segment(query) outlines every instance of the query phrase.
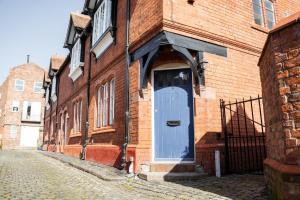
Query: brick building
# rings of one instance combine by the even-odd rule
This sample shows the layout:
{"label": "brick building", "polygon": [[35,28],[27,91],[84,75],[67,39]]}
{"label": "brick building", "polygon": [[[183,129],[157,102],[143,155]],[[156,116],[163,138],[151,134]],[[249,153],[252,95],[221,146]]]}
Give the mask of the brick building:
{"label": "brick building", "polygon": [[0,87],[0,133],[2,140],[3,148],[18,148],[37,147],[39,141],[41,146],[42,139],[41,134],[43,131],[43,113],[42,108],[44,108],[43,88],[42,86],[45,70],[33,63],[28,63],[12,68],[8,76],[4,82]]}
{"label": "brick building", "polygon": [[[171,1],[152,0],[148,1],[128,1],[130,6],[126,5],[127,1],[107,0],[86,0],[81,13],[71,13],[70,21],[64,46],[71,52],[57,69],[48,71],[51,82],[44,84],[48,89],[46,113],[45,117],[44,148],[118,167],[133,163],[134,171],[148,170],[153,171],[169,171],[177,166],[202,166],[207,173],[214,173],[214,150],[219,149],[223,160],[224,143],[221,127],[219,99],[227,101],[261,94],[261,86],[257,64],[268,32],[276,22],[300,9],[300,1],[277,0],[273,1],[252,0],[240,1],[234,0],[217,2],[212,0],[204,1],[175,0]],[[49,94],[56,94],[54,100]]]}

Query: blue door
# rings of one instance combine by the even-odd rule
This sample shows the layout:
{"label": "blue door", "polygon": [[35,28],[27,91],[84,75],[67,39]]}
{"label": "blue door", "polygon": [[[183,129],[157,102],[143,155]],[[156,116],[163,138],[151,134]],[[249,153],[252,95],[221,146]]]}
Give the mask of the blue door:
{"label": "blue door", "polygon": [[194,161],[194,133],[193,110],[193,99],[192,78],[191,69],[176,69],[174,70],[160,70],[154,72],[154,147],[154,153],[155,151],[154,160],[157,161]]}

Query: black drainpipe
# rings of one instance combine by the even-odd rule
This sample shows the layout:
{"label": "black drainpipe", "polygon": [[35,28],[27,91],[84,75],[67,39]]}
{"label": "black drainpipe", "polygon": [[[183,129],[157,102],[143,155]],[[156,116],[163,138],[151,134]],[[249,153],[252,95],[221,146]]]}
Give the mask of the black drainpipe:
{"label": "black drainpipe", "polygon": [[[45,137],[44,132],[45,134],[45,129],[46,125],[45,127],[46,123],[45,124],[46,120],[45,122],[46,119],[46,114],[47,110],[46,107],[47,101],[49,104],[49,100],[48,102],[45,95],[45,102],[44,111],[43,126],[43,147],[45,142]],[[49,86],[48,84],[46,91],[47,93],[47,90],[50,91]]]}
{"label": "black drainpipe", "polygon": [[[53,103],[50,96],[51,94],[51,92],[49,92],[50,94],[49,93],[50,103],[50,112],[49,127],[48,141],[48,145],[47,150],[49,150],[49,146],[51,142],[50,140],[51,138],[51,130],[52,116],[52,103]],[[53,129],[53,125],[52,128],[52,134],[54,130]]]}
{"label": "black drainpipe", "polygon": [[129,68],[130,64],[129,45],[129,35],[130,15],[130,0],[127,0],[126,13],[126,40],[125,53],[126,59],[125,78],[125,82],[126,80],[125,87],[126,104],[125,107],[125,127],[124,142],[122,146],[122,167],[125,167],[127,159],[126,158],[126,151],[129,140]]}
{"label": "black drainpipe", "polygon": [[[86,109],[86,123],[85,128],[84,141],[82,146],[82,150],[81,159],[84,160],[86,159],[86,147],[88,143],[88,139],[89,121],[89,115],[90,97],[90,90],[91,72],[91,58],[92,52],[89,51],[89,58],[88,73],[87,88],[87,92]],[[92,36],[90,36],[90,50],[92,46]]]}

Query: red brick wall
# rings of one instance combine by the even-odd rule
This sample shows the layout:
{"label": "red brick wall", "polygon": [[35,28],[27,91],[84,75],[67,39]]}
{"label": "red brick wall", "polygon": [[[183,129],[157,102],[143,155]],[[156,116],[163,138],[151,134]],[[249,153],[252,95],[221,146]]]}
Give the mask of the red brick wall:
{"label": "red brick wall", "polygon": [[299,199],[300,193],[300,181],[294,178],[300,175],[300,139],[299,128],[300,110],[299,106],[300,100],[300,40],[299,33],[300,23],[295,23],[292,25],[278,30],[270,35],[260,61],[260,67],[262,86],[264,101],[266,128],[266,136],[267,158],[265,161],[265,176],[272,199]]}

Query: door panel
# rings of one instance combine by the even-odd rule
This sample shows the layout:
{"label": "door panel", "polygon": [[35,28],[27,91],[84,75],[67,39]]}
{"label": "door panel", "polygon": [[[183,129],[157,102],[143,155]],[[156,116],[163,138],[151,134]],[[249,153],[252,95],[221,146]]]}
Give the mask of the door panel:
{"label": "door panel", "polygon": [[37,143],[39,138],[39,127],[22,126],[21,129],[21,135],[20,142],[20,146],[25,147],[37,147]]}
{"label": "door panel", "polygon": [[193,104],[192,75],[190,69],[176,69],[174,70],[163,70],[154,72],[154,144],[155,154],[154,161],[194,161],[194,135],[193,112]]}

